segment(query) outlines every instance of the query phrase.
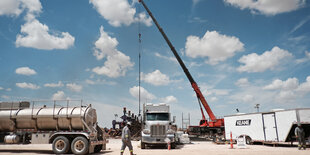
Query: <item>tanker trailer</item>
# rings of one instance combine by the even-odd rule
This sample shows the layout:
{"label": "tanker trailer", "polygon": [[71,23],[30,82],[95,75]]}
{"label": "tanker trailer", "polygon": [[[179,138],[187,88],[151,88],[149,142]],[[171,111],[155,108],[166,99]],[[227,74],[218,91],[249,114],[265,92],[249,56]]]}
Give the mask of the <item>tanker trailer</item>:
{"label": "tanker trailer", "polygon": [[30,108],[30,102],[23,102],[0,102],[0,143],[9,144],[52,144],[52,149],[55,154],[65,154],[71,152],[78,155],[100,152],[102,149],[105,150],[107,141],[104,135],[104,131],[98,126],[96,110],[89,105],[85,106],[74,106],[70,107],[68,102],[67,106],[61,107],[56,107],[56,103],[54,100],[54,107],[48,107],[45,106],[35,107],[34,102]]}

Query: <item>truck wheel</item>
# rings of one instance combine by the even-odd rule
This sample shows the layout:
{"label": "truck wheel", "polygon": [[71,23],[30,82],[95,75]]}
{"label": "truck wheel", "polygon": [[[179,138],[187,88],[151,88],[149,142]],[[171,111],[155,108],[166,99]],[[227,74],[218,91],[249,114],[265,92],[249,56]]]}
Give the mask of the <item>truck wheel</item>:
{"label": "truck wheel", "polygon": [[146,145],[144,142],[141,142],[141,149],[145,149]]}
{"label": "truck wheel", "polygon": [[52,148],[54,153],[57,154],[65,154],[69,151],[70,147],[70,143],[68,139],[66,137],[62,136],[60,136],[56,137],[53,141]]}
{"label": "truck wheel", "polygon": [[254,144],[253,143],[250,137],[247,136],[245,139],[246,139],[246,144],[250,145]]}
{"label": "truck wheel", "polygon": [[89,143],[87,139],[83,137],[79,136],[80,137],[76,137],[72,142],[71,145],[71,149],[74,154],[79,155],[84,155],[88,153],[89,149]]}
{"label": "truck wheel", "polygon": [[104,145],[96,145],[94,149],[94,153],[98,153],[102,150],[103,146]]}

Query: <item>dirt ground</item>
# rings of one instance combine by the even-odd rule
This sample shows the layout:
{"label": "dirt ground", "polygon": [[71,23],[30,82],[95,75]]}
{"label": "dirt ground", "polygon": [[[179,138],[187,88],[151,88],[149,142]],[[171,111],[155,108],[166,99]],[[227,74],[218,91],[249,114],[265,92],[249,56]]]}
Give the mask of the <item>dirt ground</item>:
{"label": "dirt ground", "polygon": [[[230,145],[218,145],[211,142],[192,142],[192,144],[178,145],[176,149],[168,150],[163,147],[159,147],[148,149],[143,150],[139,148],[139,141],[132,141],[134,148],[134,153],[138,155],[200,155],[204,154],[219,155],[250,155],[248,154],[255,155],[265,155],[269,154],[276,155],[310,155],[310,148],[307,148],[307,150],[299,150],[295,147],[277,147],[258,145],[248,145],[246,149],[229,149]],[[53,154],[50,144],[42,144],[40,145],[30,144],[28,145],[0,145],[0,154],[12,155],[17,153],[21,155],[46,154]],[[107,145],[107,150],[101,152],[96,154],[109,155],[120,155],[121,139],[109,139],[109,143]],[[128,147],[126,148],[124,155],[129,155]]]}

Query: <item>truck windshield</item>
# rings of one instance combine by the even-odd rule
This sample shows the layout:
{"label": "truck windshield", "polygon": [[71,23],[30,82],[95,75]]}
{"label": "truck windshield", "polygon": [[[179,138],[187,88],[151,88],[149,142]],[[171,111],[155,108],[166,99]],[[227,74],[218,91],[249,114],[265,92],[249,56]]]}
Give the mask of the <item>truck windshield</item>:
{"label": "truck windshield", "polygon": [[159,121],[157,120],[162,121],[169,121],[169,114],[167,113],[148,113],[147,116],[147,120],[150,121]]}

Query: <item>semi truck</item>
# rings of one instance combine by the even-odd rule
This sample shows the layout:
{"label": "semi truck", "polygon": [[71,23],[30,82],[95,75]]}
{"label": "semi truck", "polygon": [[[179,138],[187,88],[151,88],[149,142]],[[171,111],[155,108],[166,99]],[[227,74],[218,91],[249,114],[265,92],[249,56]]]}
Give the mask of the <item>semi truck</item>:
{"label": "semi truck", "polygon": [[147,144],[148,145],[166,145],[170,142],[171,147],[174,148],[176,144],[175,131],[173,128],[173,124],[176,120],[171,121],[171,116],[170,112],[169,105],[168,105],[164,103],[156,104],[146,103],[148,104],[143,104],[143,110],[142,127],[141,136],[142,134],[141,143],[141,149],[145,149]]}
{"label": "semi truck", "polygon": [[[104,135],[104,131],[98,126],[97,119],[96,109],[92,108],[91,104],[89,105],[83,105],[82,103],[78,106],[69,106],[70,100],[66,101],[66,106],[59,106],[58,102],[54,101],[53,107],[48,107],[39,103],[34,101],[30,102],[25,101],[21,102],[0,102],[0,144],[52,144],[52,149],[55,154],[60,154],[73,153],[77,155],[82,155],[90,153],[95,153],[105,149],[107,141]],[[29,105],[32,103],[32,106]]]}
{"label": "semi truck", "polygon": [[250,144],[254,142],[261,142],[266,143],[270,142],[274,143],[293,142],[297,140],[294,134],[294,131],[298,123],[300,123],[304,129],[306,138],[310,141],[310,108],[300,108],[298,109],[292,109],[286,110],[280,109],[276,109],[269,112],[262,112],[243,114],[239,114],[224,116],[225,124],[225,130],[226,138],[229,139],[230,137],[230,133],[232,133],[232,139],[235,140],[241,136],[245,136],[246,143]]}

